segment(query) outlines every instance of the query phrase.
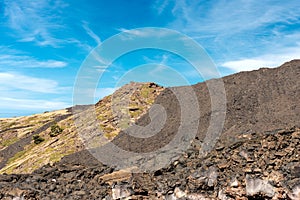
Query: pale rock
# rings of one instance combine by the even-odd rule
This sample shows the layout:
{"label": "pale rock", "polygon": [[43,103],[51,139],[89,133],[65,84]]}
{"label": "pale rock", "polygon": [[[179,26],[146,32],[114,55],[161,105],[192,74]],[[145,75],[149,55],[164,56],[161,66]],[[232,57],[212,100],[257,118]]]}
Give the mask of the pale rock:
{"label": "pale rock", "polygon": [[24,200],[24,196],[20,196],[22,197],[13,197],[12,200]]}
{"label": "pale rock", "polygon": [[188,194],[187,197],[188,200],[211,200],[211,198],[208,198],[206,197],[201,194]]}
{"label": "pale rock", "polygon": [[169,194],[171,195],[166,195],[165,198],[165,200],[177,200],[178,198],[174,195],[176,194]]}
{"label": "pale rock", "polygon": [[255,179],[250,178],[249,175],[246,175],[246,192],[248,196],[253,196],[257,194],[263,194],[269,197],[273,197],[275,195],[275,191],[274,187],[270,184],[269,183],[267,180]]}
{"label": "pale rock", "polygon": [[186,196],[186,193],[179,188],[177,186],[174,191],[174,193],[177,198],[181,198]]}
{"label": "pale rock", "polygon": [[288,195],[291,200],[299,200],[300,198],[300,185],[296,186],[293,190],[291,194],[290,192]]}
{"label": "pale rock", "polygon": [[227,197],[227,196],[224,192],[223,190],[219,190],[218,195],[218,199],[223,200],[229,200],[232,198]]}
{"label": "pale rock", "polygon": [[115,185],[113,189],[112,187],[112,198],[115,199],[120,199],[128,197],[132,194],[131,190],[126,187],[127,186],[122,186],[116,185],[116,187]]}
{"label": "pale rock", "polygon": [[237,179],[235,177],[230,184],[231,187],[238,187],[239,185],[239,183]]}
{"label": "pale rock", "polygon": [[21,199],[24,193],[24,191],[18,188],[13,188],[12,190],[8,191],[7,195],[8,193],[8,195],[12,196],[17,199],[17,198]]}
{"label": "pale rock", "polygon": [[218,173],[216,168],[212,166],[212,167],[209,168],[207,173],[208,181],[207,183],[209,187],[215,186],[214,185],[217,180],[218,174]]}
{"label": "pale rock", "polygon": [[248,157],[248,153],[243,150],[238,154],[241,156],[247,160],[248,160],[249,156]]}

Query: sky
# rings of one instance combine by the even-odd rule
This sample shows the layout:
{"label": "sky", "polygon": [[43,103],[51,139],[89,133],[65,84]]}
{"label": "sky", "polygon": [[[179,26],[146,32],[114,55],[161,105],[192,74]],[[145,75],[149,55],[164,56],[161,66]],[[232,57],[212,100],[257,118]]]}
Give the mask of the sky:
{"label": "sky", "polygon": [[[225,76],[236,72],[253,70],[263,67],[276,67],[287,61],[299,58],[300,52],[300,3],[295,0],[288,1],[274,0],[259,1],[255,0],[234,0],[230,1],[220,0],[211,1],[193,0],[127,0],[113,0],[107,1],[99,0],[0,0],[0,117],[9,117],[26,115],[73,106],[73,96],[74,86],[80,69],[92,50],[100,46],[115,35],[124,32],[128,32],[132,29],[147,27],[167,28],[184,34],[199,43],[214,62],[221,76]],[[103,78],[93,91],[95,101],[113,92],[116,88],[129,81],[155,81],[165,86],[174,86],[186,83],[193,84],[204,80],[192,71],[192,66],[181,57],[168,51],[149,49],[131,52],[115,60],[103,74]],[[104,70],[99,67],[98,71]]]}

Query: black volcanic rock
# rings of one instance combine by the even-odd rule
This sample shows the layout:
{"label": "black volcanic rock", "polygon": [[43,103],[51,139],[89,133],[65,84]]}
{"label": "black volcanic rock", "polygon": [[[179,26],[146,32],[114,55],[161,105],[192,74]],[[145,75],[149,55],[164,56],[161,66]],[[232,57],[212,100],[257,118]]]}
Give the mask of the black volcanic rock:
{"label": "black volcanic rock", "polygon": [[[200,83],[193,86],[199,102],[200,112],[197,120],[200,122],[197,135],[190,148],[176,160],[169,165],[155,172],[134,174],[124,171],[118,171],[114,168],[101,164],[87,151],[82,151],[68,156],[53,165],[47,165],[31,174],[17,175],[0,175],[0,198],[5,199],[21,198],[30,199],[169,199],[289,199],[295,200],[300,198],[300,158],[300,78],[300,60],[295,60],[273,69],[262,69],[250,72],[243,72],[229,76],[223,78],[226,94],[226,117],[222,134],[213,150],[204,155],[199,153],[209,125],[211,113],[211,103],[208,89],[205,83]],[[141,149],[149,150],[160,147],[177,131],[180,121],[180,108],[170,89],[166,89],[158,97],[154,103],[164,105],[169,122],[161,130],[162,137],[156,137],[148,143],[139,141],[128,144],[127,136],[123,132],[114,142],[116,144],[137,152]],[[145,126],[150,123],[149,113],[138,119],[137,125]],[[186,87],[178,87],[177,90],[186,90]]]}

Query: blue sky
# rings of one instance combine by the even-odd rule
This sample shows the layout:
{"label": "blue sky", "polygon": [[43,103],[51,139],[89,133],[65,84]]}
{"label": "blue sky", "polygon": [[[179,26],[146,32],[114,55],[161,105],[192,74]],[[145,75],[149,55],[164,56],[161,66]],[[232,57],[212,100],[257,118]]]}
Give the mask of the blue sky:
{"label": "blue sky", "polygon": [[[38,0],[34,1],[24,0],[5,0],[0,2],[0,101],[0,117],[7,117],[25,115],[72,106],[73,86],[80,66],[90,51],[112,36],[121,32],[140,27],[159,27],[177,30],[196,40],[208,53],[213,60],[223,76],[241,71],[256,69],[262,67],[274,67],[292,59],[300,58],[300,5],[298,1],[262,1],[250,0],[230,1],[220,0],[210,1],[180,0],[176,1],[166,0],[151,1],[147,0],[132,0],[128,1],[118,0],[105,1],[101,0],[79,0],[75,1],[51,0]],[[192,84],[203,80],[196,78],[184,60],[168,52],[151,50],[147,50],[140,52],[133,52],[115,61],[104,76],[104,80],[96,92],[96,100],[114,91],[117,83],[123,83],[120,79],[127,73],[127,80],[132,79],[136,81],[149,81],[160,75],[166,78],[162,83],[167,86],[181,84],[173,79],[167,74],[172,73],[172,69],[177,70]],[[145,66],[130,73],[137,66]],[[160,68],[155,67],[152,63],[158,63]],[[172,68],[163,68],[170,65]]]}

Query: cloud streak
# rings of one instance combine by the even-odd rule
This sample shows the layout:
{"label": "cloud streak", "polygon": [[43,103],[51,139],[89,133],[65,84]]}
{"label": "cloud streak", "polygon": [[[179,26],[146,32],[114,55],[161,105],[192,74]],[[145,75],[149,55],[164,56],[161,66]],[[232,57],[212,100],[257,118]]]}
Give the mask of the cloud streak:
{"label": "cloud streak", "polygon": [[2,88],[2,91],[5,87],[5,90],[25,90],[33,92],[44,93],[53,93],[53,94],[62,92],[62,91],[66,89],[64,88],[59,87],[57,82],[53,80],[47,79],[43,79],[24,75],[16,73],[10,72],[0,72],[0,84]]}
{"label": "cloud streak", "polygon": [[67,63],[62,61],[52,60],[41,61],[37,60],[32,57],[28,56],[8,55],[0,55],[0,66],[6,67],[10,67],[29,68],[59,68],[66,67],[67,65]]}
{"label": "cloud streak", "polygon": [[66,102],[53,99],[48,100],[38,99],[28,99],[16,98],[4,97],[0,97],[0,108],[1,112],[0,113],[0,117],[10,116],[14,114],[18,116],[20,113],[20,111],[24,111],[29,114],[29,113],[33,114],[37,112],[41,112],[55,110],[66,108],[72,105]]}
{"label": "cloud streak", "polygon": [[55,37],[53,32],[63,28],[64,27],[57,22],[59,22],[58,17],[53,14],[53,11],[57,11],[54,13],[59,13],[58,11],[67,6],[59,0],[51,1],[44,0],[36,1],[24,1],[20,0],[12,1],[7,0],[3,2],[5,7],[4,12],[4,16],[7,22],[8,27],[15,31],[15,37],[19,38],[19,42],[34,42],[40,46],[52,46],[57,47],[61,40]]}
{"label": "cloud streak", "polygon": [[[184,31],[190,33],[211,33],[218,34],[233,35],[239,32],[256,29],[266,25],[280,22],[285,23],[291,23],[298,19],[300,15],[300,7],[298,3],[293,1],[289,1],[283,5],[280,1],[275,2],[273,1],[259,1],[251,0],[240,2],[242,1],[234,0],[229,2],[220,0],[204,4],[203,2],[194,0],[189,1],[185,0],[180,1],[176,1],[172,10],[173,15],[177,19],[170,24],[176,29],[180,28]],[[239,9],[235,8],[239,7]]]}
{"label": "cloud streak", "polygon": [[15,116],[34,113],[65,108],[71,105],[70,101],[65,101],[61,98],[52,98],[55,96],[60,95],[60,97],[68,91],[71,91],[70,88],[64,87],[60,87],[58,83],[54,80],[38,78],[24,75],[19,73],[11,72],[0,72],[0,117]]}
{"label": "cloud streak", "polygon": [[15,67],[18,68],[62,68],[67,66],[68,64],[67,62],[56,60],[51,59],[49,60],[40,60],[30,56],[26,55],[23,55],[26,53],[12,49],[11,49],[5,46],[0,46],[0,67],[7,68]]}
{"label": "cloud streak", "polygon": [[87,22],[83,22],[83,27],[87,34],[93,39],[94,39],[97,44],[98,45],[102,43],[100,37],[92,31],[89,27]]}
{"label": "cloud streak", "polygon": [[283,49],[279,52],[271,54],[266,54],[259,56],[250,58],[246,58],[237,60],[228,61],[219,65],[228,68],[236,72],[243,71],[249,71],[258,69],[264,67],[268,67],[270,68],[277,67],[284,63],[284,62],[292,60],[296,58],[299,58],[300,52],[300,46],[292,48],[287,48]]}
{"label": "cloud streak", "polygon": [[170,4],[170,0],[157,0],[154,5],[154,8],[157,10],[159,15],[161,15],[164,11],[166,7]]}
{"label": "cloud streak", "polygon": [[258,1],[252,0],[242,1],[234,0],[229,2],[221,0],[210,2],[206,2],[194,0],[171,1],[173,2],[159,0],[162,6],[156,8],[159,13],[166,8],[162,5],[167,4],[172,7],[170,11],[175,18],[169,23],[168,27],[181,31],[192,37],[208,50],[215,62],[222,66],[235,71],[235,72],[256,69],[260,67],[274,67],[292,59],[299,58],[300,45],[299,28],[300,10],[300,3],[293,1],[284,3],[280,1]]}

